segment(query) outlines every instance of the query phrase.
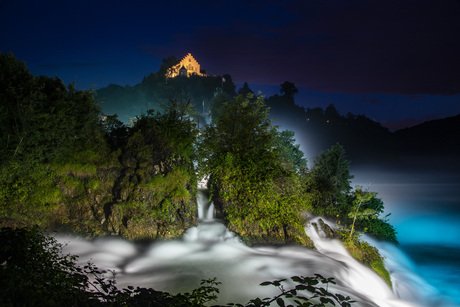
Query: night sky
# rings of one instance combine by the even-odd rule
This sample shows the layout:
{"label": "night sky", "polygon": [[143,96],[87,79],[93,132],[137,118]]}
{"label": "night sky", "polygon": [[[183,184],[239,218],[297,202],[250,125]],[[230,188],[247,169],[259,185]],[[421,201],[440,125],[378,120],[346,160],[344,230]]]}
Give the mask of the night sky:
{"label": "night sky", "polygon": [[333,103],[343,116],[348,112],[365,115],[394,130],[428,120],[460,114],[460,0],[373,1],[335,0],[295,1],[218,1],[124,1],[86,0],[72,1],[0,0],[0,50],[5,53],[12,51],[18,59],[25,61],[33,74],[52,76],[56,75],[68,83],[75,81],[78,89],[101,88],[110,84],[135,85],[152,72],[158,71],[162,59],[172,55],[180,58],[190,52],[210,75],[230,74],[239,88],[246,80],[254,91],[262,91],[267,97],[279,92],[279,85],[285,81],[294,82],[300,91],[296,98],[297,104],[307,107],[324,107]]}

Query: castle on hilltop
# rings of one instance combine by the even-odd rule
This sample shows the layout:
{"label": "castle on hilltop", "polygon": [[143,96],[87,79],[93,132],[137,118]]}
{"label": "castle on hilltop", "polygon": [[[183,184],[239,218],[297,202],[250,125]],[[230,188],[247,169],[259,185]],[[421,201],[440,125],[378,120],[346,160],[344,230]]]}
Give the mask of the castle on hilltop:
{"label": "castle on hilltop", "polygon": [[171,68],[167,75],[167,77],[173,78],[179,76],[184,76],[188,77],[192,75],[205,76],[206,76],[206,72],[205,71],[200,69],[200,65],[197,61],[191,54],[192,53],[188,53],[187,55],[183,57],[179,63]]}

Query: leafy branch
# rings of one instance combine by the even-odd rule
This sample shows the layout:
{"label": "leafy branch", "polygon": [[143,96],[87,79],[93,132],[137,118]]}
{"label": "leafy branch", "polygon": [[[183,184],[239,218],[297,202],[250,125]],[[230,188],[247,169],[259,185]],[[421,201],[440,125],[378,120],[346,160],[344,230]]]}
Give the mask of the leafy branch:
{"label": "leafy branch", "polygon": [[[334,294],[328,291],[328,284],[336,284],[333,278],[326,278],[319,274],[315,274],[315,277],[294,276],[290,279],[297,284],[295,287],[286,290],[284,285],[287,281],[287,279],[281,279],[273,281],[267,281],[260,284],[262,286],[273,286],[278,287],[281,293],[272,298],[266,298],[262,299],[258,298],[253,299],[246,305],[230,303],[226,306],[247,307],[257,307],[272,306],[272,303],[276,302],[281,307],[300,306],[305,307],[310,306],[315,307],[326,306],[330,305],[335,306],[349,307],[354,302],[350,297],[339,294]],[[326,288],[318,286],[319,285],[325,285]],[[306,294],[305,290],[306,291],[311,294]]]}

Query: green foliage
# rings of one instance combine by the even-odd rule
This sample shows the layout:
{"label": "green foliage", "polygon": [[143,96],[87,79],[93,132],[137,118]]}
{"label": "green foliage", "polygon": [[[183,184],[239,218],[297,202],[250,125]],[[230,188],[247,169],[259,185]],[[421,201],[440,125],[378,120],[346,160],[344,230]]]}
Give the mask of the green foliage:
{"label": "green foliage", "polygon": [[364,204],[368,202],[376,196],[376,193],[371,192],[362,190],[362,187],[356,186],[354,194],[355,198],[353,202],[353,206],[351,208],[348,216],[353,219],[352,226],[350,232],[350,238],[352,237],[355,227],[355,223],[357,219],[363,219],[376,218],[377,211],[373,209],[362,206]]}
{"label": "green foliage", "polygon": [[209,109],[211,116],[211,124],[215,125],[216,124],[218,123],[221,113],[222,115],[223,109],[222,111],[223,105],[224,103],[229,101],[230,100],[228,96],[222,93],[216,95],[215,96],[211,101],[210,109]]}
{"label": "green foliage", "polygon": [[357,186],[353,192],[348,195],[349,210],[348,214],[340,215],[338,219],[342,225],[351,225],[350,235],[351,237],[355,229],[364,232],[377,239],[398,244],[396,229],[388,222],[388,215],[381,217],[384,211],[384,202],[379,198],[377,198],[377,192],[363,191],[362,186]]}
{"label": "green foliage", "polygon": [[[25,64],[15,59],[13,55],[0,53],[0,204],[0,218],[12,225],[45,224],[52,210],[65,202],[62,181],[62,174],[78,177],[96,176],[96,166],[103,155],[105,160],[108,155],[104,151],[107,147],[102,137],[103,133],[99,118],[99,109],[91,91],[80,91],[75,89],[73,85],[65,86],[58,77],[51,78],[44,76],[36,77],[30,74]],[[92,182],[93,188],[98,184]]]}
{"label": "green foliage", "polygon": [[350,181],[353,177],[349,171],[350,162],[345,159],[345,151],[340,144],[333,146],[326,152],[322,152],[319,156],[314,159],[314,165],[309,173],[307,185],[307,191],[310,195],[314,208],[314,212],[319,215],[334,216],[338,214],[344,214],[349,212],[349,206],[347,203],[346,197],[351,190]]}
{"label": "green foliage", "polygon": [[340,237],[344,245],[347,249],[351,255],[353,257],[365,265],[371,268],[383,278],[391,288],[392,285],[390,275],[388,271],[386,270],[384,262],[384,257],[380,255],[378,249],[366,242],[360,239],[361,234],[357,233],[353,233],[350,237],[350,232],[343,227],[339,232]]}
{"label": "green foliage", "polygon": [[255,98],[252,96],[244,97],[239,95],[234,102],[230,102],[224,103],[219,120],[216,125],[208,126],[203,133],[200,149],[203,158],[200,166],[202,175],[210,174],[214,184],[218,183],[219,178],[216,177],[214,173],[219,172],[218,168],[222,169],[222,163],[235,165],[240,164],[243,169],[249,176],[248,181],[257,182],[256,178],[262,183],[265,176],[272,177],[275,171],[277,160],[277,153],[273,151],[275,143],[277,132],[268,119],[268,111],[261,97]]}
{"label": "green foliage", "polygon": [[0,114],[0,158],[1,162],[14,161],[20,161],[22,165],[44,161],[47,162],[63,154],[77,143],[84,142],[90,135],[94,135],[99,128],[99,109],[91,91],[78,91],[70,84],[67,88],[60,79],[42,76],[36,77],[31,75],[24,64],[15,59],[11,53],[7,55],[0,53]]}
{"label": "green foliage", "polygon": [[[268,118],[268,111],[262,97],[256,98],[252,95],[245,96],[239,95],[234,102],[228,102],[224,103],[221,110],[220,117],[216,125],[209,126],[203,133],[203,144],[202,149],[206,152],[203,156],[208,157],[205,161],[204,165],[206,170],[210,170],[219,163],[223,155],[230,153],[237,156],[242,160],[252,160],[258,163],[263,163],[268,162],[272,164],[276,161],[276,156],[273,150],[277,134],[276,127],[272,126],[271,122]],[[268,163],[267,167],[271,167]]]}
{"label": "green foliage", "polygon": [[389,223],[388,217],[390,214],[384,216],[386,217],[369,220],[360,221],[359,225],[360,229],[366,230],[366,234],[367,233],[376,239],[389,242],[396,244],[400,244],[397,238],[397,233],[395,228]]}
{"label": "green foliage", "polygon": [[18,223],[35,224],[41,224],[43,218],[43,214],[55,207],[62,200],[63,195],[57,183],[57,177],[55,173],[44,165],[35,165],[27,167],[14,162],[3,165],[0,171],[0,220],[17,220]]}
{"label": "green foliage", "polygon": [[387,220],[388,215],[382,218],[380,216],[384,211],[384,205],[382,200],[376,197],[377,193],[363,190],[360,186],[356,187],[354,191],[351,190],[350,181],[353,177],[349,171],[349,163],[345,158],[345,152],[342,146],[337,144],[329,149],[326,153],[322,152],[319,156],[314,159],[314,165],[307,175],[307,195],[313,207],[313,213],[331,218],[336,219],[338,223],[345,226],[350,224],[350,231],[349,235],[352,236],[355,230],[363,231],[377,239],[386,241],[398,244],[395,228]]}
{"label": "green foliage", "polygon": [[[200,287],[189,293],[172,294],[151,289],[129,287],[121,290],[116,287],[115,272],[100,269],[91,263],[82,268],[76,265],[76,256],[62,255],[62,245],[53,238],[39,233],[38,228],[22,229],[0,228],[0,237],[2,244],[0,248],[0,286],[2,290],[0,294],[0,305],[5,306],[95,306],[103,305],[118,306],[137,306],[141,305],[158,306],[204,306],[217,297],[219,283],[215,279],[203,280]],[[107,273],[111,274],[112,278],[107,277]]]}
{"label": "green foliage", "polygon": [[[292,302],[297,306],[314,306],[318,307],[331,305],[335,306],[337,304],[343,307],[349,307],[354,301],[348,296],[346,297],[340,294],[335,294],[328,291],[328,284],[336,284],[334,278],[326,278],[319,274],[315,274],[315,277],[294,276],[290,278],[297,286],[287,290],[284,288],[284,284],[288,281],[286,279],[264,282],[259,285],[264,286],[273,286],[278,288],[281,292],[280,294],[272,298],[266,298],[262,299],[258,298],[250,300],[246,306],[262,307],[263,306],[273,306],[274,303],[281,307],[288,306],[293,306]],[[240,304],[228,304],[228,306],[244,306]],[[321,287],[319,285],[325,286],[327,288]]]}
{"label": "green foliage", "polygon": [[39,232],[37,228],[27,229],[21,229],[1,228],[0,233],[1,243],[0,250],[0,277],[0,285],[2,289],[0,296],[0,304],[4,306],[39,306],[61,306],[65,305],[74,306],[87,302],[91,302],[91,296],[86,294],[86,288],[89,280],[75,264],[76,256],[61,256],[61,247],[53,238],[45,236]]}
{"label": "green foliage", "polygon": [[[174,221],[174,212],[179,209],[183,202],[187,202],[191,200],[191,193],[185,188],[190,180],[190,175],[182,169],[176,168],[164,176],[160,174],[155,176],[148,182],[138,184],[130,198],[130,202],[120,203],[121,207],[128,210],[124,213],[136,219],[144,219],[152,216],[157,224],[167,223],[166,226]],[[142,195],[148,195],[147,199]]]}
{"label": "green foliage", "polygon": [[164,106],[164,112],[155,112],[151,110],[137,119],[132,127],[128,129],[128,136],[122,150],[120,159],[124,167],[116,183],[115,192],[118,201],[114,202],[121,210],[119,219],[123,221],[123,230],[129,238],[147,238],[167,236],[172,237],[180,236],[185,229],[191,226],[196,208],[194,198],[196,194],[197,178],[195,170],[197,128],[191,117],[194,111],[189,102],[183,103],[171,101],[169,105]]}
{"label": "green foliage", "polygon": [[109,145],[113,149],[122,148],[125,144],[128,133],[128,129],[123,123],[123,122],[118,119],[118,114],[113,114],[115,115],[107,116],[103,117],[102,121],[102,125],[104,129],[105,133],[106,140]]}
{"label": "green foliage", "polygon": [[[247,96],[238,95],[235,101],[223,103],[216,124],[207,127],[203,132],[200,150],[202,157],[201,164],[201,175],[210,174],[210,183],[214,198],[221,206],[231,229],[244,235],[255,236],[262,234],[270,236],[289,238],[290,234],[295,233],[294,237],[303,237],[301,213],[308,206],[302,195],[302,184],[291,165],[286,166],[286,161],[280,146],[279,134],[268,118],[268,111],[262,97]],[[292,147],[291,140],[287,140],[286,148]]]}
{"label": "green foliage", "polygon": [[295,143],[294,135],[295,135],[294,131],[288,130],[284,130],[279,134],[278,139],[278,145],[280,148],[281,152],[280,154],[286,168],[292,169],[299,173],[304,174],[307,170],[307,160],[303,157],[304,155],[300,149],[300,145]]}
{"label": "green foliage", "polygon": [[150,110],[146,114],[139,117],[129,132],[130,134],[127,145],[129,151],[131,147],[138,147],[142,149],[132,154],[139,155],[143,155],[147,159],[151,158],[155,161],[161,161],[165,163],[169,163],[169,168],[173,165],[186,165],[191,167],[196,157],[196,153],[195,144],[197,132],[195,123],[191,120],[190,115],[194,111],[189,102],[183,103],[171,101],[168,105],[164,106],[165,111],[161,113]]}

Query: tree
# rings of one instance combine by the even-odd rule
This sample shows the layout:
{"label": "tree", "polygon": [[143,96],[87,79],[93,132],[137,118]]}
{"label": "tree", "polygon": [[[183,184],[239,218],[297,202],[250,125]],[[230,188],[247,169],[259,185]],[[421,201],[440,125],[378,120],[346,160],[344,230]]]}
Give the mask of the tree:
{"label": "tree", "polygon": [[261,96],[254,99],[253,93],[246,96],[238,95],[234,102],[224,102],[220,112],[219,119],[216,124],[208,127],[204,132],[202,146],[204,153],[205,160],[203,165],[206,172],[212,172],[214,168],[218,166],[224,156],[228,154],[235,156],[239,160],[244,160],[257,162],[266,157],[271,161],[275,160],[276,155],[273,151],[277,134],[276,127],[271,126],[271,122],[268,118],[268,111]]}
{"label": "tree", "polygon": [[341,145],[337,144],[330,148],[327,152],[321,152],[319,156],[314,159],[314,164],[308,176],[308,186],[307,190],[311,195],[314,207],[318,214],[325,214],[329,216],[346,213],[348,205],[346,198],[351,189],[350,182],[353,177],[349,171],[350,162],[345,159],[345,151]]}
{"label": "tree", "polygon": [[62,248],[54,238],[45,236],[36,228],[28,229],[22,229],[0,228],[0,235],[1,243],[0,250],[0,260],[2,264],[0,268],[0,285],[2,289],[0,296],[0,304],[5,306],[22,305],[65,305],[74,306],[91,303],[91,294],[86,292],[90,280],[75,263],[77,257],[68,255],[62,256]]}
{"label": "tree", "polygon": [[270,235],[283,237],[287,239],[293,233],[299,237],[304,236],[303,225],[300,215],[306,204],[302,197],[301,183],[293,170],[288,170],[283,166],[278,138],[278,132],[268,118],[268,111],[262,97],[238,95],[234,101],[224,103],[217,123],[208,127],[203,132],[200,151],[202,155],[201,170],[202,176],[210,174],[210,186],[216,205],[221,207],[230,229],[240,233],[245,233],[250,236]]}
{"label": "tree", "polygon": [[171,101],[162,113],[151,110],[139,117],[130,130],[121,158],[125,167],[123,176],[119,179],[120,183],[117,194],[123,194],[127,195],[120,201],[116,203],[120,210],[124,222],[123,226],[127,229],[140,229],[148,236],[159,237],[169,233],[175,235],[192,219],[185,218],[191,216],[197,209],[193,206],[197,183],[194,163],[196,159],[196,143],[197,131],[194,121],[190,118],[191,106],[189,102],[185,103]]}
{"label": "tree", "polygon": [[235,95],[236,97],[236,85],[233,83],[231,75],[227,74],[224,74],[223,77],[223,92],[227,95],[229,99],[232,99]]}
{"label": "tree", "polygon": [[164,76],[170,77],[173,72],[173,67],[180,63],[180,60],[178,59],[174,56],[169,56],[167,57],[162,59],[162,63],[159,70],[157,74],[161,77]]}
{"label": "tree", "polygon": [[[382,199],[376,197],[377,193],[375,192],[363,191],[362,187],[358,186],[349,197],[349,201],[351,204],[350,210],[348,214],[348,220],[341,218],[345,225],[346,224],[352,223],[352,230],[354,229],[362,231],[379,240],[391,242],[397,244],[399,244],[397,237],[397,233],[393,226],[389,223],[388,218],[391,214],[388,214],[382,217],[380,215],[384,213],[384,204]],[[353,232],[351,231],[350,238]]]}
{"label": "tree", "polygon": [[278,143],[281,150],[281,154],[282,158],[285,162],[286,167],[294,170],[298,173],[302,173],[306,172],[307,168],[307,160],[303,157],[304,155],[300,148],[300,144],[295,144],[295,140],[294,138],[295,132],[290,130],[284,130],[279,134],[278,139]]}
{"label": "tree", "polygon": [[158,161],[163,161],[171,164],[171,165],[192,167],[195,156],[195,149],[194,145],[197,133],[196,126],[191,117],[196,112],[191,105],[190,101],[184,102],[177,102],[173,100],[167,105],[163,106],[164,112],[156,112],[150,109],[146,114],[139,116],[130,131],[130,138],[131,140],[137,135],[142,138],[142,143],[149,147],[150,154]]}
{"label": "tree", "polygon": [[247,82],[245,82],[243,86],[243,87],[238,90],[238,95],[242,95],[240,96],[246,97],[250,94],[254,95],[254,93],[249,87]]}
{"label": "tree", "polygon": [[284,83],[280,85],[281,87],[280,91],[283,95],[284,98],[288,101],[294,103],[294,96],[299,92],[294,83],[287,81],[284,82]]}
{"label": "tree", "polygon": [[71,156],[82,152],[86,162],[106,149],[99,114],[100,110],[92,92],[76,90],[73,84],[67,86],[57,77],[36,76],[31,75],[24,63],[17,60],[11,53],[7,55],[0,53],[0,198],[0,218],[4,221],[15,223],[40,224],[48,213],[55,207],[62,198],[62,193],[57,182],[57,176],[54,166]]}
{"label": "tree", "polygon": [[27,164],[51,160],[76,146],[86,142],[86,140],[102,134],[99,123],[99,114],[100,110],[91,91],[77,91],[72,84],[66,87],[58,77],[51,78],[46,76],[36,77],[31,75],[24,64],[17,60],[11,53],[7,55],[0,53],[0,144],[0,158],[3,163],[14,160]]}
{"label": "tree", "polygon": [[222,112],[222,108],[224,103],[230,100],[228,96],[223,93],[222,93],[215,95],[211,102],[210,108],[211,124],[215,124],[219,121],[220,115]]}
{"label": "tree", "polygon": [[104,116],[102,120],[102,124],[104,129],[106,133],[106,140],[113,150],[120,148],[125,144],[128,132],[127,127],[123,123],[123,122],[118,119],[118,114]]}
{"label": "tree", "polygon": [[363,191],[361,186],[356,186],[354,192],[355,200],[353,201],[353,205],[348,215],[353,221],[350,232],[349,238],[351,239],[355,228],[355,223],[357,219],[361,219],[376,218],[377,211],[371,208],[367,208],[363,205],[367,203],[376,196],[376,193],[367,191]]}
{"label": "tree", "polygon": [[335,104],[331,104],[327,106],[324,113],[326,117],[328,120],[332,120],[341,119],[341,117],[337,110],[336,109],[334,105]]}

